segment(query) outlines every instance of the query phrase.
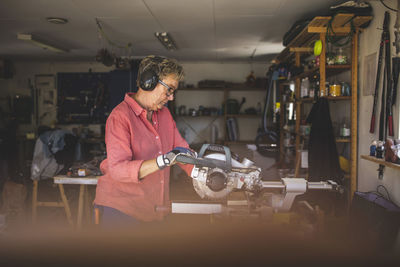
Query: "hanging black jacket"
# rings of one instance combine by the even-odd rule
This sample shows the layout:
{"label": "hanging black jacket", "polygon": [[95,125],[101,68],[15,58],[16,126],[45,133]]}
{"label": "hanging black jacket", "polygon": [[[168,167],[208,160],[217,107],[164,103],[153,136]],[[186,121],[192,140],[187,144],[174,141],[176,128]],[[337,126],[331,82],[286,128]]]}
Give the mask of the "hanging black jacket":
{"label": "hanging black jacket", "polygon": [[309,179],[309,181],[313,181],[334,180],[342,185],[343,173],[340,168],[336,143],[331,120],[328,100],[324,98],[320,98],[312,107],[307,119],[307,123],[312,123],[308,148]]}

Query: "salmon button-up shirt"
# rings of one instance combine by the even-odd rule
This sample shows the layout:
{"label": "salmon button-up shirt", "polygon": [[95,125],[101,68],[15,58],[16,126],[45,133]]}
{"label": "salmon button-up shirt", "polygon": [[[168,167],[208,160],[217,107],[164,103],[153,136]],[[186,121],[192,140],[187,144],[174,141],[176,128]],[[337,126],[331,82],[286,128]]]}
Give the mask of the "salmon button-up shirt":
{"label": "salmon button-up shirt", "polygon": [[[114,108],[106,122],[106,128],[105,139],[107,151],[107,157],[100,166],[103,176],[99,178],[96,191],[95,204],[114,208],[139,220],[146,221],[160,220],[166,214],[156,211],[155,207],[167,205],[169,201],[169,187],[170,167],[157,171],[139,180],[139,170],[143,161],[153,159],[170,151],[175,147],[189,147],[186,141],[182,138],[168,109],[164,107],[160,110],[152,113],[152,123],[146,119],[147,111],[140,106],[132,97],[133,93],[128,93],[120,104]],[[180,165],[189,175],[194,165]]]}

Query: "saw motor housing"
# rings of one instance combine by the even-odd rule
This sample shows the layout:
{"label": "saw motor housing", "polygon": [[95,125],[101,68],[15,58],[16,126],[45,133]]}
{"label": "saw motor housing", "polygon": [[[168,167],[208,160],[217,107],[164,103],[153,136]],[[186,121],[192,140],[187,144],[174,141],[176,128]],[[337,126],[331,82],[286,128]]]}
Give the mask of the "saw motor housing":
{"label": "saw motor housing", "polygon": [[[242,162],[237,161],[231,158],[229,149],[223,147],[225,154],[219,153],[208,154],[203,158],[216,164],[218,167],[204,166],[200,164],[196,164],[193,169],[191,176],[193,179],[193,185],[195,190],[200,197],[213,200],[218,200],[226,198],[234,189],[243,189],[247,191],[255,191],[261,188],[262,186],[260,174],[261,174],[261,169],[255,166],[253,162],[245,158],[244,158]],[[198,157],[202,156],[207,148],[201,150]],[[215,151],[215,146],[213,146],[213,147]]]}

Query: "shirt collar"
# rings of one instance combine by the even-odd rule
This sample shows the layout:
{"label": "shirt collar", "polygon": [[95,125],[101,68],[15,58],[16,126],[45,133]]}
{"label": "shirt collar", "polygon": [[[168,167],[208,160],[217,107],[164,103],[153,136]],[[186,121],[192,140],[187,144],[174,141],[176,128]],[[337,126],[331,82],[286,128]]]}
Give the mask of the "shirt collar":
{"label": "shirt collar", "polygon": [[145,110],[143,107],[142,107],[132,98],[135,93],[126,93],[125,96],[124,101],[128,103],[128,104],[132,109],[137,116],[140,116],[141,113],[146,111]]}

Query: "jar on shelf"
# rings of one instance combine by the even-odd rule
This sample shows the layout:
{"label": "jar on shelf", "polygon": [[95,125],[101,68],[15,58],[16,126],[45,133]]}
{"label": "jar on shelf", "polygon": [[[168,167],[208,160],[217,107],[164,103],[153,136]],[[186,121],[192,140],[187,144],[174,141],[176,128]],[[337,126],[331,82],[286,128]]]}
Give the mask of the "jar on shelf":
{"label": "jar on shelf", "polygon": [[344,96],[350,96],[351,94],[350,86],[349,84],[345,82],[341,82],[341,95]]}
{"label": "jar on shelf", "polygon": [[339,48],[336,55],[335,60],[335,64],[347,64],[347,57],[344,52],[343,49],[344,48]]}
{"label": "jar on shelf", "polygon": [[329,86],[329,89],[330,87],[329,94],[331,96],[336,97],[341,95],[341,85],[338,83],[334,83]]}

